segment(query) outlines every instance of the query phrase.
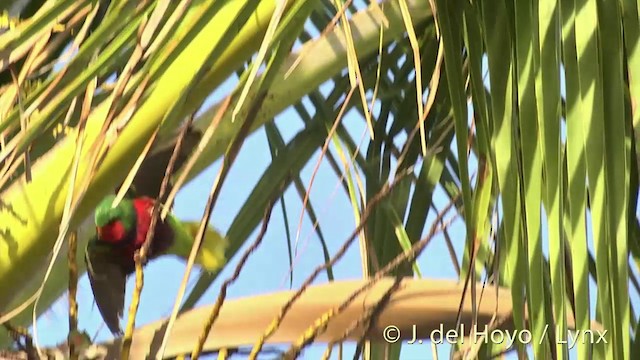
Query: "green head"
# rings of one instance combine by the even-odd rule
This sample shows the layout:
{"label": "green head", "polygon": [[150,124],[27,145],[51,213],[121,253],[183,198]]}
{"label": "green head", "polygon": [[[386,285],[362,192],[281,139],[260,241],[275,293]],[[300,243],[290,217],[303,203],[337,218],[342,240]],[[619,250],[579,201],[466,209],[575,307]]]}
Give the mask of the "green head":
{"label": "green head", "polygon": [[95,213],[95,223],[98,231],[99,237],[110,242],[114,241],[121,240],[123,236],[134,228],[136,223],[137,218],[134,205],[132,201],[128,199],[123,199],[115,208],[112,205],[116,196],[110,195],[103,199],[97,207]]}

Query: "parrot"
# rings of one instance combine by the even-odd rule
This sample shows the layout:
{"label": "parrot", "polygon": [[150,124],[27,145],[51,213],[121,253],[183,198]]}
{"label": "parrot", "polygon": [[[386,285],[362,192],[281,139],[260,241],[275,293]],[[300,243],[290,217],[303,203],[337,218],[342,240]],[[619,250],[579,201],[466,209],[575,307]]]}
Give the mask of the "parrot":
{"label": "parrot", "polygon": [[[85,250],[85,260],[89,280],[97,307],[106,325],[115,337],[123,334],[119,324],[123,314],[126,278],[135,271],[134,254],[144,244],[149,228],[154,205],[159,202],[162,207],[163,202],[158,199],[162,177],[173,151],[170,147],[150,155],[143,163],[128,193],[117,205],[113,206],[116,196],[112,194],[105,196],[95,209],[94,218],[97,233],[89,241]],[[179,221],[170,211],[164,220],[158,217],[147,259],[151,261],[163,255],[174,255],[187,259],[199,227],[199,223]],[[212,227],[206,229],[196,261],[205,271],[212,272],[224,266],[227,240]],[[183,156],[174,164],[177,169],[187,156]]]}

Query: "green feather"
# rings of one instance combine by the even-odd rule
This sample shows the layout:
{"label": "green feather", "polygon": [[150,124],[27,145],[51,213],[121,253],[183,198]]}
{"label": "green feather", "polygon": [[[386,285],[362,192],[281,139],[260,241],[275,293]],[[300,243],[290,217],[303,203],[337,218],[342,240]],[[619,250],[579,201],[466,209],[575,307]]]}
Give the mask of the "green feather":
{"label": "green feather", "polygon": [[[228,243],[226,239],[214,229],[210,227],[206,231],[200,249],[196,258],[196,263],[204,268],[206,271],[211,272],[218,270],[226,262],[225,253]],[[188,259],[193,244],[199,227],[199,223],[193,222],[182,222],[174,217],[173,215],[169,214],[166,220],[173,230],[175,237],[172,246],[168,249],[168,253],[176,255],[184,259]]]}
{"label": "green feather", "polygon": [[111,207],[115,198],[115,195],[109,195],[102,200],[96,209],[95,214],[95,222],[97,226],[102,227],[115,220],[121,221],[126,231],[130,231],[135,225],[137,219],[133,202],[129,199],[124,199],[115,207]]}

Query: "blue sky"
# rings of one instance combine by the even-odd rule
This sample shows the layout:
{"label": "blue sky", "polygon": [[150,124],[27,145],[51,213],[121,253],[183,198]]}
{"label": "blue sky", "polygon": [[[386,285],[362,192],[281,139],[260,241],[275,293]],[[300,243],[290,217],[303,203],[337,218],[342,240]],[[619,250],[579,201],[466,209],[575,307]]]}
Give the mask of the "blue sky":
{"label": "blue sky", "polygon": [[[228,299],[261,294],[289,289],[286,235],[281,207],[278,203],[274,209],[269,229],[262,245],[251,257],[237,282],[229,288]],[[271,159],[264,131],[259,130],[248,139],[229,175],[212,216],[211,225],[225,232]],[[354,228],[355,222],[347,196],[339,185],[338,178],[324,162],[318,172],[309,198],[315,208],[330,250],[334,254]],[[166,257],[151,263],[145,270],[145,284],[136,324],[142,325],[170,315],[173,304],[184,270],[184,263],[176,258]],[[175,202],[174,213],[182,220],[197,220],[201,217],[211,185],[220,166],[217,162],[182,189]],[[298,256],[293,272],[293,287],[299,286],[316,267],[323,262],[320,244],[309,220],[305,217],[302,224],[298,248]],[[420,270],[425,278],[456,279],[456,274],[450,259],[442,237],[438,236],[419,259]],[[97,341],[111,338],[94,304],[86,275],[79,283],[78,299],[80,306],[79,327],[94,336],[98,328]],[[38,321],[39,337],[43,345],[50,345],[63,341],[67,330],[67,298],[63,298]],[[354,245],[334,269],[337,279],[354,279],[362,276],[358,246]],[[301,209],[301,201],[296,191],[290,187],[284,196],[289,217],[289,231],[295,236]],[[277,123],[287,141],[302,127],[294,111],[288,109],[277,118]],[[404,346],[402,359],[432,359],[431,346],[425,345]],[[213,303],[217,297],[219,286],[229,276],[237,261],[236,255],[200,303]],[[358,115],[348,114],[344,120],[355,139],[360,139],[366,129],[363,121]],[[458,222],[449,230],[460,262],[465,235],[464,229]],[[319,359],[325,348],[322,344],[308,347],[304,354],[303,359]],[[303,184],[308,183],[319,155],[317,151],[302,173]],[[448,202],[439,188],[434,199],[440,209]],[[448,357],[449,347],[445,345],[438,345],[439,358]],[[133,286],[133,279],[129,279],[126,306],[128,307]],[[346,355],[352,352],[353,346],[345,346]],[[328,279],[324,273],[317,281],[324,282]],[[633,301],[637,305],[637,297],[634,292]],[[430,214],[428,225],[435,215]],[[255,231],[249,241],[256,237]],[[545,253],[548,245],[544,241]],[[595,295],[591,301],[595,305]]]}
{"label": "blue sky", "polygon": [[[237,282],[229,288],[228,299],[254,295],[289,289],[289,265],[287,259],[287,240],[281,208],[279,204],[274,208],[269,229],[262,245],[251,257]],[[248,139],[229,175],[212,216],[211,224],[223,232],[227,229],[271,159],[264,130],[259,130]],[[332,169],[324,162],[316,175],[310,196],[310,200],[316,211],[331,253],[335,253],[353,230],[355,222],[349,201]],[[145,285],[137,318],[137,325],[142,325],[170,315],[173,304],[184,270],[184,262],[172,257],[166,257],[150,263],[145,270]],[[182,220],[200,220],[210,188],[220,166],[216,162],[181,190],[174,206],[174,213]],[[299,240],[298,255],[293,272],[293,287],[299,286],[312,271],[323,262],[320,243],[309,220],[305,217],[302,224]],[[420,268],[424,277],[456,279],[456,274],[449,257],[441,255],[449,252],[440,237],[427,248],[420,260]],[[43,345],[58,343],[64,339],[67,329],[67,298],[62,298],[38,322],[39,338]],[[79,283],[79,329],[86,329],[92,337],[103,322],[93,302],[89,283],[85,275]],[[358,247],[356,243],[347,253],[343,260],[334,267],[334,273],[338,279],[354,279],[362,276]],[[301,210],[301,201],[295,189],[288,188],[285,199],[289,220],[289,232],[295,237]],[[287,110],[276,119],[285,141],[291,139],[303,126],[294,110]],[[213,303],[217,297],[219,286],[228,277],[235,266],[238,256],[235,256],[204,298],[201,303]],[[367,138],[365,124],[358,115],[348,114],[344,120],[355,139]],[[456,227],[450,233],[460,256],[464,239],[464,228]],[[308,184],[319,155],[319,150],[302,172],[303,184]],[[310,347],[304,354],[304,359],[315,359],[320,357],[325,348],[323,345]],[[430,358],[431,347],[424,345],[412,352],[419,358]],[[104,340],[111,338],[106,327],[102,327],[96,340]],[[444,207],[447,201],[442,191],[438,190],[440,194],[436,198],[438,207]],[[132,277],[128,283],[126,308],[128,307],[134,283]],[[326,274],[322,274],[317,282],[327,282]],[[254,232],[248,242],[252,241],[258,233]],[[214,102],[217,97],[215,93],[209,102]],[[222,87],[229,89],[229,83]],[[435,217],[431,213],[429,221]],[[192,285],[196,278],[192,275]],[[351,346],[345,346],[347,352]]]}
{"label": "blue sky", "polygon": [[[237,282],[229,288],[228,299],[261,294],[289,289],[289,265],[287,259],[286,228],[279,202],[274,209],[270,225],[262,246],[251,257]],[[259,130],[248,139],[229,175],[212,216],[211,224],[224,233],[271,159],[264,130]],[[340,186],[338,178],[327,164],[323,162],[316,176],[309,198],[316,211],[331,253],[335,253],[354,228],[355,222],[348,198]],[[141,325],[169,316],[184,270],[183,262],[174,258],[164,258],[150,263],[145,272],[145,284],[136,324]],[[201,217],[210,188],[220,164],[215,163],[182,190],[176,200],[173,212],[182,220],[197,220]],[[307,217],[302,222],[298,248],[299,252],[293,272],[293,286],[297,287],[323,260],[320,244]],[[417,261],[425,278],[456,279],[456,272],[448,256],[448,251],[442,238],[438,236]],[[86,330],[99,341],[111,338],[94,304],[86,275],[79,283],[80,329]],[[62,342],[67,333],[67,301],[64,297],[38,321],[39,338],[44,346]],[[337,279],[354,279],[362,276],[358,246],[354,245],[334,269]],[[290,234],[295,236],[301,211],[301,200],[294,188],[289,188],[285,196]],[[294,110],[287,110],[278,116],[276,123],[287,141],[303,127]],[[366,128],[362,118],[355,114],[347,114],[343,120],[355,140],[365,137],[364,150],[367,142]],[[428,344],[403,347],[402,359],[432,359],[432,350]],[[211,303],[215,301],[220,285],[230,274],[238,260],[236,255],[200,303]],[[459,221],[449,230],[460,262],[465,234]],[[232,78],[217,90],[206,103],[211,104],[229,92],[237,81]],[[307,185],[320,153],[316,152],[302,173],[303,184]],[[303,359],[318,359],[325,350],[322,344],[306,349]],[[448,202],[439,188],[433,198],[440,209]],[[448,358],[449,347],[441,344],[438,349],[439,358]],[[128,307],[134,279],[129,279],[126,308]],[[350,358],[354,346],[345,346],[346,355]],[[634,292],[632,299],[637,306],[639,300]],[[327,279],[323,273],[318,281],[324,283]],[[430,214],[426,228],[434,218],[434,214]],[[255,238],[255,231],[248,242]],[[596,299],[592,294],[592,305]],[[471,174],[476,170],[472,165]],[[546,240],[544,246],[547,252]]]}

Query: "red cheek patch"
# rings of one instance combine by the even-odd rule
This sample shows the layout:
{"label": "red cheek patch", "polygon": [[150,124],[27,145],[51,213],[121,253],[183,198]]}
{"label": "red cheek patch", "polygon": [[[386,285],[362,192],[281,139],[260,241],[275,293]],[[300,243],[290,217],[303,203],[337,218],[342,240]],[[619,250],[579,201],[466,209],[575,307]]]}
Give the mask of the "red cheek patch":
{"label": "red cheek patch", "polygon": [[125,237],[125,230],[123,225],[121,221],[116,221],[109,223],[102,227],[97,229],[98,235],[101,240],[114,244],[123,241]]}

